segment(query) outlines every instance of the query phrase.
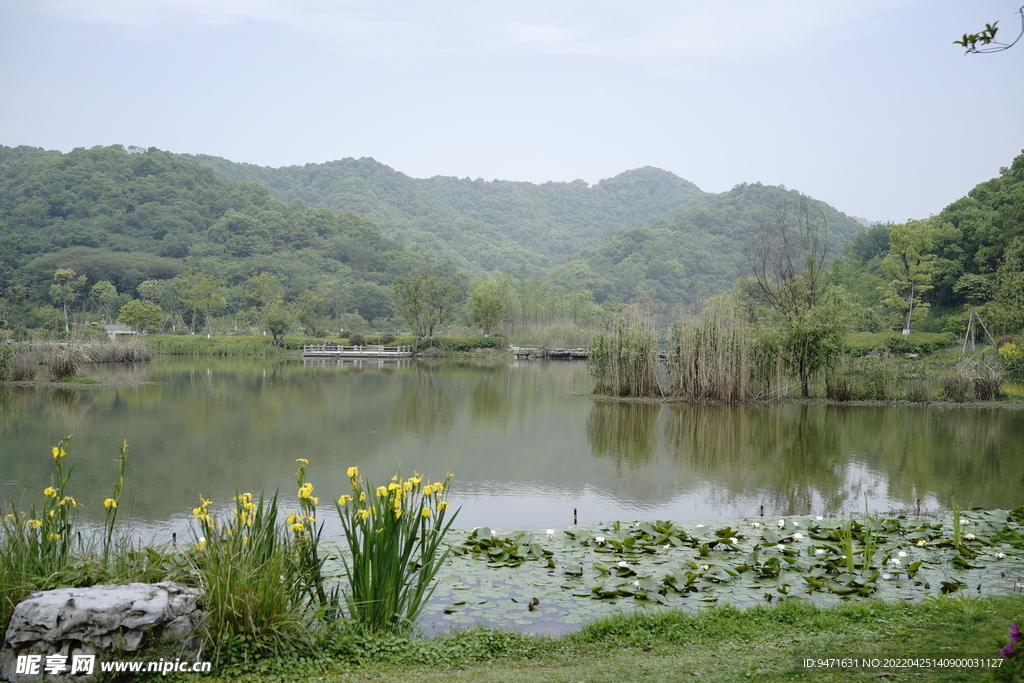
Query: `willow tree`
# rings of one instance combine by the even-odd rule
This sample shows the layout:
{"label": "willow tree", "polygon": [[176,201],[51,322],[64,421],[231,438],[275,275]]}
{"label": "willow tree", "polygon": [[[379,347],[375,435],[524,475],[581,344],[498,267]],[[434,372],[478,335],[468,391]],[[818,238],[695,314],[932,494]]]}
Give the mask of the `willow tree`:
{"label": "willow tree", "polygon": [[771,333],[781,352],[783,362],[798,376],[802,397],[808,397],[810,378],[815,373],[830,367],[838,360],[843,349],[846,318],[841,292],[828,286],[827,273],[829,251],[827,214],[822,207],[812,205],[802,199],[796,211],[784,206],[776,211],[769,220],[763,221],[745,249],[747,263],[770,310]]}

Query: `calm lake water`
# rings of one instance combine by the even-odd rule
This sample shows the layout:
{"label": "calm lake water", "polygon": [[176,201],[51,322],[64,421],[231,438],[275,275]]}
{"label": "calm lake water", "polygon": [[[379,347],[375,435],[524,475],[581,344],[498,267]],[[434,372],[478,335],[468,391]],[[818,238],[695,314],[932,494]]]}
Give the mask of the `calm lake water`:
{"label": "calm lake water", "polygon": [[578,362],[348,362],[341,366],[305,365],[302,360],[162,359],[138,367],[90,367],[88,374],[104,382],[154,382],[107,388],[0,387],[0,500],[28,501],[50,483],[50,447],[65,434],[73,434],[68,462],[75,465],[70,493],[87,506],[85,515],[98,519],[116,476],[115,459],[124,438],[130,449],[126,489],[134,492],[133,521],[143,535],[160,538],[185,529],[199,495],[227,505],[236,491],[276,490],[294,497],[296,457],[310,460],[309,475],[324,505],[347,491],[346,469],[354,464],[374,481],[384,481],[398,470],[438,479],[450,471],[456,476],[450,502],[461,510],[456,527],[563,528],[573,523],[574,508],[581,523],[618,519],[653,518],[683,521],[768,515],[823,514],[864,511],[866,499],[871,511],[939,507],[956,495],[962,506],[1011,507],[1021,504],[1024,487],[1024,411],[928,406],[854,407],[807,405],[710,406],[625,404],[569,395],[589,392],[591,385],[585,364]]}

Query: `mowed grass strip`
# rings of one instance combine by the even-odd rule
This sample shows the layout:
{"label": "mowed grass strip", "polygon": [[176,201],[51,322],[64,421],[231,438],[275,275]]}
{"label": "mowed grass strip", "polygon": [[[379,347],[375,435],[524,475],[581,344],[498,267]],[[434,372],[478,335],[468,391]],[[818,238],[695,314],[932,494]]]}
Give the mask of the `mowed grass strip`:
{"label": "mowed grass strip", "polygon": [[324,643],[322,656],[295,661],[262,661],[253,667],[219,671],[205,681],[318,681],[340,683],[367,681],[513,683],[530,681],[557,683],[624,683],[636,681],[852,681],[993,681],[992,670],[977,669],[876,667],[856,668],[804,668],[803,658],[835,657],[868,659],[997,657],[1000,647],[1007,642],[1010,622],[1024,622],[1024,597],[979,598],[954,596],[911,603],[859,601],[826,608],[795,599],[780,604],[743,609],[723,605],[695,615],[676,610],[654,610],[603,619],[561,638],[533,637],[519,633],[476,629],[425,639],[378,639],[343,630]]}

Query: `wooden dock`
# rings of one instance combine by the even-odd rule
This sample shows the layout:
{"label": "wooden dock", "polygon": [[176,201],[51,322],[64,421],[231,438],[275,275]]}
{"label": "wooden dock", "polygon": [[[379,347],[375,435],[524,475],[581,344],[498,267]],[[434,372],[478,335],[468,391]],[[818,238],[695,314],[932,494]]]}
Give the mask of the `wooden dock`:
{"label": "wooden dock", "polygon": [[345,346],[334,344],[321,344],[319,345],[304,345],[303,350],[303,358],[365,358],[394,359],[411,358],[413,354],[412,346],[387,347],[379,345]]}
{"label": "wooden dock", "polygon": [[512,347],[512,352],[517,359],[538,359],[543,358],[551,360],[586,360],[588,353],[587,348],[577,348],[573,349],[540,347],[542,348]]}

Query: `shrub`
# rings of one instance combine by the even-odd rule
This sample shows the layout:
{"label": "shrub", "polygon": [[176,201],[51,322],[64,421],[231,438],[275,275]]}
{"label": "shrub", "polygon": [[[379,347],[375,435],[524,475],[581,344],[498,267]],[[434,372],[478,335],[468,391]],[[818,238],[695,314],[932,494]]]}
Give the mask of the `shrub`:
{"label": "shrub", "polygon": [[362,346],[366,344],[366,338],[363,334],[358,332],[350,333],[349,340],[351,345],[358,346]]}
{"label": "shrub", "polygon": [[[999,358],[1003,365],[1009,372],[1018,373],[1024,372],[1024,348],[1012,341],[1012,338],[1006,337],[997,342]],[[1005,339],[1010,339],[1011,341],[1005,343]],[[1004,342],[1001,346],[998,343]]]}
{"label": "shrub", "polygon": [[396,338],[395,334],[389,333],[382,333],[379,338],[378,341],[380,345],[389,345],[395,342]]}

